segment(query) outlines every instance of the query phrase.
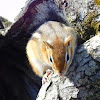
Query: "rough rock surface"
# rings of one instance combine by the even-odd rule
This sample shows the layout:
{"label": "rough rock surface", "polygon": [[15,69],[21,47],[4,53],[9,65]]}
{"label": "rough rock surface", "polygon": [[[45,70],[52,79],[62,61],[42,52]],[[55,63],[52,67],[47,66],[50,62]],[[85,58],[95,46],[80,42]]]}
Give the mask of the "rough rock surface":
{"label": "rough rock surface", "polygon": [[76,52],[74,60],[71,66],[70,66],[67,74],[66,77],[60,77],[55,74],[55,73],[50,75],[48,81],[43,85],[42,86],[38,95],[37,100],[73,100],[75,97],[78,100],[86,100],[90,98],[92,99],[90,100],[99,100],[99,95],[100,87],[99,82],[100,84],[100,34],[87,41],[76,50]]}
{"label": "rough rock surface", "polygon": [[[72,79],[79,90],[78,98],[80,98],[80,100],[85,100],[89,99],[90,96],[91,98],[91,99],[95,100],[99,100],[100,93],[99,95],[100,87],[100,62],[99,58],[100,60],[100,34],[96,36],[87,41],[77,49],[75,57],[75,61],[73,61],[73,63],[69,70],[70,71],[66,74]],[[77,65],[76,63],[77,61]]]}
{"label": "rough rock surface", "polygon": [[[68,18],[68,19],[70,22],[75,20],[77,17],[78,14],[80,20],[83,21],[85,16],[86,16],[88,12],[90,12],[97,11],[99,16],[100,12],[100,6],[96,5],[97,4],[93,1],[95,0],[66,0],[68,1],[68,5],[66,9],[66,14]],[[100,19],[99,20],[100,22]]]}
{"label": "rough rock surface", "polygon": [[74,85],[74,83],[70,81],[67,77],[59,77],[56,73],[52,73],[48,78],[48,81],[43,85],[42,86],[39,92],[39,94],[36,100],[61,100],[59,99],[64,100],[70,100],[72,98],[77,98],[77,95],[79,91]]}

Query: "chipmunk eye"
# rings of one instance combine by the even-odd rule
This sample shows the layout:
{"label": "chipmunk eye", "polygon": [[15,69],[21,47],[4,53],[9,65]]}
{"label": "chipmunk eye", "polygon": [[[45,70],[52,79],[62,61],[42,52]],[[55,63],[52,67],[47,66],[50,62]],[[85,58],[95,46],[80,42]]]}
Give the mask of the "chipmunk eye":
{"label": "chipmunk eye", "polygon": [[67,62],[69,59],[69,55],[67,53]]}
{"label": "chipmunk eye", "polygon": [[50,59],[49,59],[52,64],[53,62],[53,60],[51,56],[50,55]]}
{"label": "chipmunk eye", "polygon": [[66,61],[69,61],[69,56],[66,52]]}

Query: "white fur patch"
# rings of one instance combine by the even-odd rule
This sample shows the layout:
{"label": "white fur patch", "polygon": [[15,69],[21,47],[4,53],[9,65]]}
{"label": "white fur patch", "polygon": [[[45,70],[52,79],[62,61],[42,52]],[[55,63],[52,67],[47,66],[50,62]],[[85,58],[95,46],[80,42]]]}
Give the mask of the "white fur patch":
{"label": "white fur patch", "polygon": [[[35,66],[38,70],[39,71],[39,75],[42,76],[45,70],[46,69],[50,68],[50,65],[45,62],[41,62],[41,61],[35,58],[32,59],[32,61],[34,63]],[[47,68],[46,68],[47,67]]]}
{"label": "white fur patch", "polygon": [[64,43],[65,42],[66,42],[68,38],[72,37],[71,36],[65,37]]}
{"label": "white fur patch", "polygon": [[52,42],[53,41],[48,40],[47,39],[47,44],[48,42],[51,46]]}
{"label": "white fur patch", "polygon": [[37,38],[41,38],[41,34],[37,33],[36,33],[32,35],[34,36],[33,37]]}

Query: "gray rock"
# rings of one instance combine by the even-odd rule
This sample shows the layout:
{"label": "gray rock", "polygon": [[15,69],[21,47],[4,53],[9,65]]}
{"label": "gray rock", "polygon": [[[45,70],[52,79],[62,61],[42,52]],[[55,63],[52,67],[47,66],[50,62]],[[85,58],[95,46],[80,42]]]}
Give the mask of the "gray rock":
{"label": "gray rock", "polygon": [[[79,61],[79,66],[82,66],[89,62],[91,60],[91,56],[87,58],[84,57],[80,63]],[[82,57],[82,56],[81,55],[81,57]]]}
{"label": "gray rock", "polygon": [[84,45],[80,45],[82,46],[77,50],[77,53],[80,53],[84,51],[85,49],[84,50]]}
{"label": "gray rock", "polygon": [[92,82],[100,81],[100,76],[96,75],[91,77],[90,78]]}
{"label": "gray rock", "polygon": [[88,50],[90,54],[91,54],[94,59],[100,62],[100,34],[96,36],[91,39],[90,38],[91,46],[90,44],[91,48],[92,49]]}
{"label": "gray rock", "polygon": [[100,77],[100,71],[96,73],[98,74],[97,75]]}
{"label": "gray rock", "polygon": [[[84,20],[84,18],[87,14],[88,11],[91,12],[94,10],[99,12],[97,13],[100,14],[100,6],[96,5],[93,0],[67,0],[68,2],[68,6],[66,10],[67,14],[68,17],[70,22],[76,19],[76,16],[79,15],[80,20]],[[69,18],[69,16],[70,16],[70,17]]]}
{"label": "gray rock", "polygon": [[93,60],[92,60],[90,61],[89,62],[89,66],[95,66],[96,64],[97,63]]}
{"label": "gray rock", "polygon": [[[47,81],[43,86],[42,84],[42,88],[41,88],[37,97],[37,100],[60,100],[58,99],[62,98],[62,100],[70,100],[72,98],[77,98],[77,95],[79,91],[74,85],[74,83],[70,81],[67,77],[60,77],[56,74],[51,74],[49,77],[48,83]],[[55,82],[56,79],[56,84]]]}

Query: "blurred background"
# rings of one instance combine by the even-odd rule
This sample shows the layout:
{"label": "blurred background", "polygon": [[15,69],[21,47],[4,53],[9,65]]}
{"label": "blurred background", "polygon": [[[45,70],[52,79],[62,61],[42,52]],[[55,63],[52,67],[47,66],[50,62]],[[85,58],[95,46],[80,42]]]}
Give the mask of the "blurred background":
{"label": "blurred background", "polygon": [[16,16],[16,14],[17,16],[20,11],[22,7],[23,8],[25,4],[25,2],[28,0],[0,0],[0,16],[1,16],[7,19],[11,22],[14,22],[14,19]]}

